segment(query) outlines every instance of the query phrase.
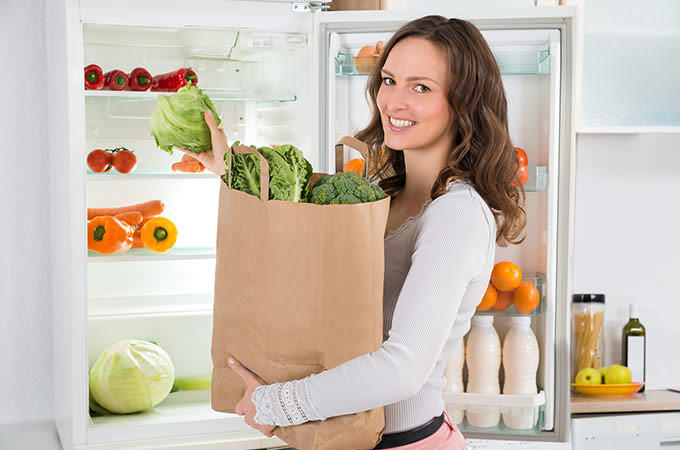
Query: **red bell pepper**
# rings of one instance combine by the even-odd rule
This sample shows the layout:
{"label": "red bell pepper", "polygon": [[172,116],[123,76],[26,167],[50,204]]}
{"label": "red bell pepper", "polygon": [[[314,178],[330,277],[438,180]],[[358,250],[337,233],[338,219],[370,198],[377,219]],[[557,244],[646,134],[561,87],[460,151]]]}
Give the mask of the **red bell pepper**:
{"label": "red bell pepper", "polygon": [[84,68],[84,75],[85,89],[90,90],[99,90],[103,87],[105,80],[101,67],[95,64],[90,64]]}
{"label": "red bell pepper", "polygon": [[180,88],[188,84],[196,86],[198,82],[198,78],[195,72],[190,68],[182,68],[175,71],[154,76],[151,85],[151,91],[175,92]]}
{"label": "red bell pepper", "polygon": [[128,76],[123,71],[115,69],[104,74],[105,78],[105,81],[103,89],[108,90],[120,91],[126,88],[128,84]]}
{"label": "red bell pepper", "polygon": [[128,89],[132,91],[145,91],[149,89],[151,85],[152,77],[150,73],[146,69],[138,67],[133,69],[129,75],[129,80]]}

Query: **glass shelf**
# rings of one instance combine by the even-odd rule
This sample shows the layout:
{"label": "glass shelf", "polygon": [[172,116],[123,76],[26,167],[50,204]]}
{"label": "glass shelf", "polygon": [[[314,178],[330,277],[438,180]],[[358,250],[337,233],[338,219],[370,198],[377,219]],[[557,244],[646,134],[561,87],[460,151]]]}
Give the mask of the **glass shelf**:
{"label": "glass shelf", "polygon": [[108,172],[96,173],[89,170],[86,171],[88,181],[99,181],[120,180],[146,178],[162,178],[195,179],[217,180],[218,178],[211,172],[206,169],[205,171],[198,173],[174,172],[171,170],[133,170],[132,172],[125,174],[119,173],[112,169],[112,170]]}
{"label": "glass shelf", "polygon": [[[458,393],[444,392],[443,397],[447,409],[453,420],[459,420],[458,427],[465,434],[489,434],[534,435],[540,433],[543,427],[545,402],[545,394],[542,390],[534,395],[480,394],[472,393]],[[470,424],[467,417],[467,413],[486,414],[501,414],[498,423],[489,427],[478,427]],[[503,415],[510,420],[518,422],[527,421],[534,424],[523,429],[511,428],[503,422]]]}
{"label": "glass shelf", "polygon": [[[241,92],[229,90],[202,88],[204,94],[208,95],[213,102],[245,102],[268,103],[278,103],[293,102],[297,100],[297,95],[281,95]],[[159,95],[164,95],[169,96],[175,92],[130,91],[89,90],[84,90],[84,95],[88,101],[92,102],[100,100],[117,101],[155,101]]]}
{"label": "glass shelf", "polygon": [[[538,47],[533,46],[500,48],[492,48],[493,53],[502,75],[546,75],[550,73],[550,51],[546,44]],[[335,72],[336,76],[346,77],[359,76],[368,76],[370,73],[361,73],[357,71],[350,53],[339,51],[335,59]]]}
{"label": "glass shelf", "polygon": [[175,247],[162,253],[152,251],[145,248],[141,248],[131,249],[125,252],[117,253],[108,255],[98,254],[89,250],[88,251],[89,262],[108,262],[154,260],[162,261],[169,260],[209,259],[216,256],[216,247]]}
{"label": "glass shelf", "polygon": [[503,316],[536,316],[541,315],[544,309],[545,297],[544,293],[546,280],[545,274],[538,272],[523,272],[522,277],[522,281],[532,281],[539,293],[539,304],[531,313],[525,314],[518,312],[512,303],[509,307],[502,310],[496,310],[492,308],[485,311],[476,311],[475,314],[480,316],[484,315]]}
{"label": "glass shelf", "polygon": [[524,186],[525,192],[538,192],[546,190],[548,183],[548,166],[529,166],[529,170],[528,179]]}

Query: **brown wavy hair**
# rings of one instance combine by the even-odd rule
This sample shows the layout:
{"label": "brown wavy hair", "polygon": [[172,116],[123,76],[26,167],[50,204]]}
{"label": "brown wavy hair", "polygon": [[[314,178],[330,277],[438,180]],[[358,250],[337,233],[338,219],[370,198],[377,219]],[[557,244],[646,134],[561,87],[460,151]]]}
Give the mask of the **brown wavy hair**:
{"label": "brown wavy hair", "polygon": [[508,132],[507,103],[499,69],[492,53],[480,31],[467,21],[439,16],[427,16],[407,23],[396,32],[385,46],[378,63],[369,78],[366,91],[372,111],[372,118],[368,126],[356,134],[356,138],[368,144],[370,173],[387,194],[393,195],[403,189],[407,177],[403,152],[386,147],[380,112],[376,100],[382,81],[381,71],[390,52],[396,43],[408,37],[416,37],[428,40],[446,52],[448,59],[451,83],[448,99],[453,111],[452,125],[456,130],[453,146],[449,152],[446,165],[439,174],[431,190],[431,199],[444,195],[448,183],[455,180],[468,182],[474,186],[493,212],[497,226],[496,243],[501,246],[521,243],[524,239],[522,231],[526,223],[526,213],[524,209],[525,194],[517,173],[518,159]]}

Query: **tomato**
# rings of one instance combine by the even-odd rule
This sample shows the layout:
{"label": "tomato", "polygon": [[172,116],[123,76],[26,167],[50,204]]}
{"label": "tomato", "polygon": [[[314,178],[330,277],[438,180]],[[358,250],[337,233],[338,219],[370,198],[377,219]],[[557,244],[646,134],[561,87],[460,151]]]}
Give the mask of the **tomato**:
{"label": "tomato", "polygon": [[101,149],[97,149],[90,152],[87,157],[87,165],[93,172],[97,173],[106,172],[110,170],[112,166],[112,155],[108,152]]}
{"label": "tomato", "polygon": [[[522,184],[523,186],[527,182],[529,174],[528,167],[526,166],[521,165],[518,169],[518,176],[519,180]],[[514,184],[518,186],[517,182],[516,180]]]}
{"label": "tomato", "polygon": [[527,166],[528,164],[528,159],[527,155],[524,150],[518,147],[514,147],[514,149],[516,153],[518,161],[520,166]]}
{"label": "tomato", "polygon": [[133,152],[126,149],[120,149],[115,152],[113,156],[113,165],[116,170],[121,173],[128,173],[132,171],[136,166],[137,162],[137,158]]}

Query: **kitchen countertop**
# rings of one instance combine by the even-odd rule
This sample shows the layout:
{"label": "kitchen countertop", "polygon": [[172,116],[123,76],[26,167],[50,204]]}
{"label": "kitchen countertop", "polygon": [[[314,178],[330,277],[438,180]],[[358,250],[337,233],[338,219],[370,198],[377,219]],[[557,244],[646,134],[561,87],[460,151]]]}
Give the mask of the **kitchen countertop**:
{"label": "kitchen countertop", "polygon": [[635,412],[670,411],[680,411],[680,393],[675,392],[668,390],[646,390],[645,392],[631,396],[617,397],[588,397],[578,393],[571,393],[571,414],[606,413]]}

